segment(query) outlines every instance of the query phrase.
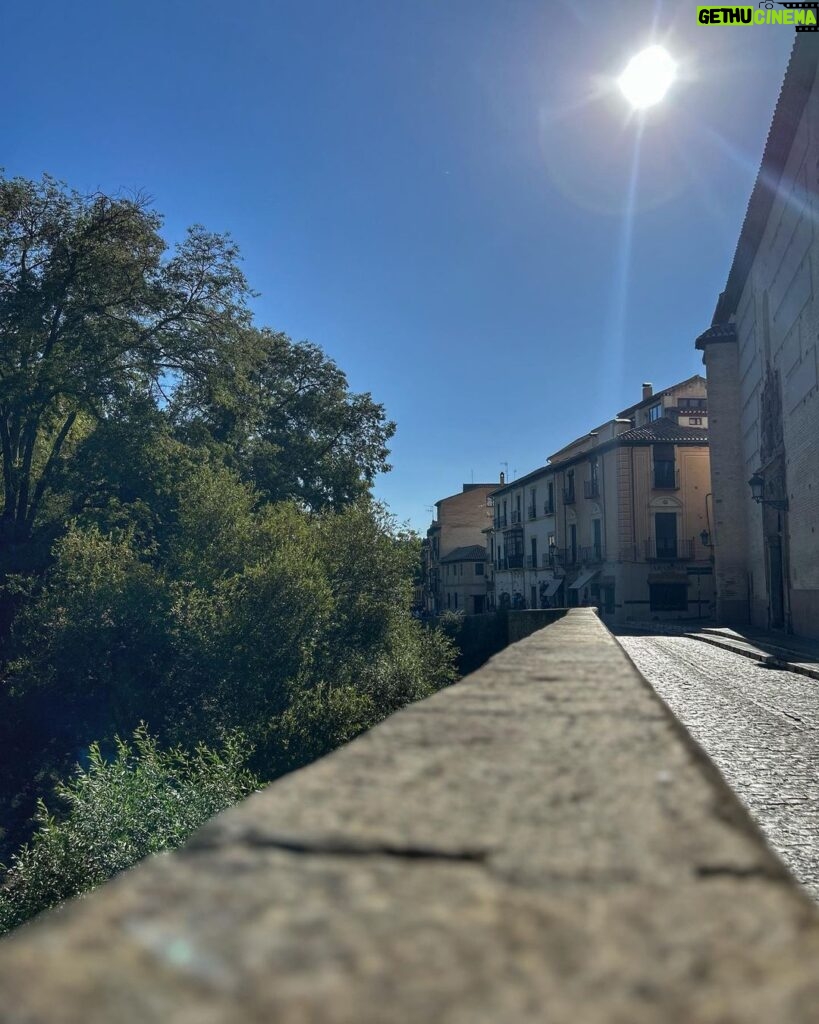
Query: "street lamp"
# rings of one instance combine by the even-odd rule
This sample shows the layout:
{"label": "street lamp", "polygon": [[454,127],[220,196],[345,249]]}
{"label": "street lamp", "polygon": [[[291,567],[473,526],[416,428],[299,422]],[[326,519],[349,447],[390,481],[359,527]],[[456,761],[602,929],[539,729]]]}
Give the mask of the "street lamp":
{"label": "street lamp", "polygon": [[755,473],[748,482],[751,489],[751,493],[752,499],[758,504],[766,504],[781,511],[788,511],[788,506],[787,499],[772,499],[764,497],[765,489],[765,481],[763,476],[759,473]]}

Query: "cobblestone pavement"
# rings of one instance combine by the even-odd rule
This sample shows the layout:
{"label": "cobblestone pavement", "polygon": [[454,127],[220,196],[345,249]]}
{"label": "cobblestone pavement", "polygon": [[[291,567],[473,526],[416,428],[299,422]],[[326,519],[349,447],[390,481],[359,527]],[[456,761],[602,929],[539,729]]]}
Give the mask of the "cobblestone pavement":
{"label": "cobblestone pavement", "polygon": [[683,636],[621,636],[617,637],[638,668],[710,757],[752,814],[773,847],[815,900],[819,901],[819,681],[789,672],[763,668],[746,658]]}

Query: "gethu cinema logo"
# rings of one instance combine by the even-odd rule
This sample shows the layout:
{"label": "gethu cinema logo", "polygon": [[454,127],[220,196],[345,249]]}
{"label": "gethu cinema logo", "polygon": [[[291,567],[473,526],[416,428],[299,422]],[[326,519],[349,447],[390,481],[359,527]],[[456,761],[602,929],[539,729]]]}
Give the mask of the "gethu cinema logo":
{"label": "gethu cinema logo", "polygon": [[803,8],[781,10],[774,8],[774,3],[759,3],[756,8],[748,6],[697,6],[697,19],[700,24],[723,25],[754,25],[775,24],[795,26],[817,26],[817,12],[815,7],[807,5]]}

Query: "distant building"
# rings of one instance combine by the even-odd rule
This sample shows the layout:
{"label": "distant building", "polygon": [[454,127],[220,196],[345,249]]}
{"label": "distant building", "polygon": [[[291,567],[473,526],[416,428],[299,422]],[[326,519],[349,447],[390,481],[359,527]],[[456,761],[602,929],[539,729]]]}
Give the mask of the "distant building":
{"label": "distant building", "polygon": [[712,406],[711,456],[718,619],[819,637],[819,379],[817,341],[819,334],[819,257],[817,171],[819,164],[819,37],[805,33],[797,36],[726,285],[719,299],[711,326],[695,342],[703,354]]}
{"label": "distant building", "polygon": [[656,394],[651,385],[644,385],[642,401],[553,454],[546,465],[493,491],[494,520],[488,536],[493,575],[491,594],[496,607],[528,608],[546,606],[594,604],[611,623],[710,617],[713,612],[713,572],[710,558],[708,418],[706,381],[699,375]]}
{"label": "distant building", "polygon": [[429,528],[423,546],[424,574],[423,609],[428,614],[438,614],[448,609],[471,614],[483,612],[486,604],[485,562],[486,556],[484,529],[491,523],[492,509],[490,494],[498,484],[463,484],[462,492],[437,501],[435,518]]}
{"label": "distant building", "polygon": [[445,610],[462,611],[466,614],[480,614],[486,610],[487,591],[485,574],[486,548],[480,544],[457,548],[441,558],[441,599],[442,609],[445,600]]}

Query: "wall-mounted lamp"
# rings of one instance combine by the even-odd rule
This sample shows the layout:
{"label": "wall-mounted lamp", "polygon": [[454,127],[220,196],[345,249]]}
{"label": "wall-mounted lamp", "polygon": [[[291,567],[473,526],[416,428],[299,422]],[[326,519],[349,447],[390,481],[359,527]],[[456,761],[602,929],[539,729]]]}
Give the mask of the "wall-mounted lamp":
{"label": "wall-mounted lamp", "polygon": [[780,511],[788,511],[788,503],[787,499],[772,499],[764,497],[765,489],[765,481],[761,474],[755,473],[748,482],[751,489],[752,500],[759,504],[766,504]]}
{"label": "wall-mounted lamp", "polygon": [[700,534],[700,538],[702,545],[706,547],[710,547],[710,534],[707,529],[703,529]]}

